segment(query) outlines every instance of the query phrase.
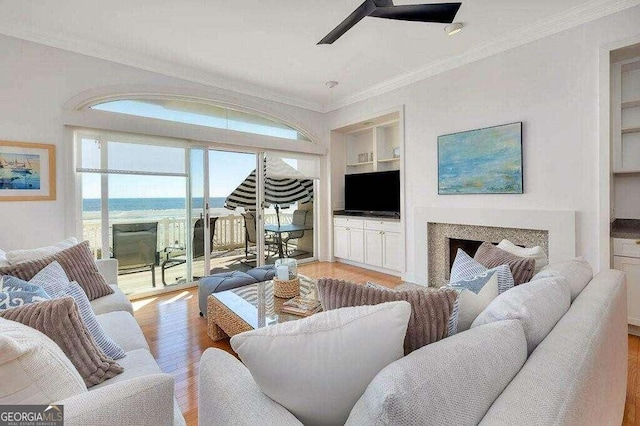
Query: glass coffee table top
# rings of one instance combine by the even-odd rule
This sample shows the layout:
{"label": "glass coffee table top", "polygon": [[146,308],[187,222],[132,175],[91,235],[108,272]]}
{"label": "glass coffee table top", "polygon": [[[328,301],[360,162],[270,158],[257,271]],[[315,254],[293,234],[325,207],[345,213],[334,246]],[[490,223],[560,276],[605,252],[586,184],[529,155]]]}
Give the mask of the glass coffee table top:
{"label": "glass coffee table top", "polygon": [[[303,316],[284,313],[280,311],[282,304],[289,299],[274,297],[273,290],[273,281],[267,281],[213,294],[209,297],[215,298],[216,308],[230,311],[248,325],[251,329],[255,329],[293,320],[304,318]],[[305,297],[317,298],[316,280],[300,275],[300,296]],[[219,312],[215,316],[219,323],[222,316]],[[216,324],[225,329],[224,324]],[[225,330],[229,335],[229,330]]]}

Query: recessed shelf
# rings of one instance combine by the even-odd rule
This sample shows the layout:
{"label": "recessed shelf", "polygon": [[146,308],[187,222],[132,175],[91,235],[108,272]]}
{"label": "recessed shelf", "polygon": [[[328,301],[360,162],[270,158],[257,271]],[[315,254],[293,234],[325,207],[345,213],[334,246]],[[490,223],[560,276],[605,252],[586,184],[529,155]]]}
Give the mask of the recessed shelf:
{"label": "recessed shelf", "polygon": [[635,169],[637,170],[631,169],[627,170],[616,170],[612,173],[615,175],[624,174],[640,174],[640,169]]}
{"label": "recessed shelf", "polygon": [[632,127],[630,128],[623,128],[621,131],[622,134],[636,133],[640,132],[640,127]]}
{"label": "recessed shelf", "polygon": [[391,158],[383,159],[378,160],[379,163],[384,163],[398,161],[400,160],[400,157],[395,157]]}
{"label": "recessed shelf", "polygon": [[365,162],[355,163],[347,164],[347,167],[356,167],[360,166],[369,165],[373,164],[373,161],[367,161],[369,162]]}
{"label": "recessed shelf", "polygon": [[636,100],[632,101],[622,102],[621,106],[622,108],[622,109],[638,107],[640,106],[640,100]]}

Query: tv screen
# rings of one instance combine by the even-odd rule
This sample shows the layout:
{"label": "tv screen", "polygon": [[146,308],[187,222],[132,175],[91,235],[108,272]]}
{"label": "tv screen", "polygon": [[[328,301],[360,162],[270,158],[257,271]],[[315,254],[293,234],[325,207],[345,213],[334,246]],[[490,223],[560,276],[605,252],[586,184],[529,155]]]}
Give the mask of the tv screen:
{"label": "tv screen", "polygon": [[400,172],[396,170],[381,172],[345,175],[345,211],[360,212],[400,213]]}

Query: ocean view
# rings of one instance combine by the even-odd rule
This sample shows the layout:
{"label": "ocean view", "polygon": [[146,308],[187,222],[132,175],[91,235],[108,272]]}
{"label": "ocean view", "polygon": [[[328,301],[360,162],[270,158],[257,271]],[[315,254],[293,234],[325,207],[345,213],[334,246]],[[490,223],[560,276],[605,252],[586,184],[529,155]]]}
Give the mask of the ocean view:
{"label": "ocean view", "polygon": [[[125,212],[130,211],[178,210],[185,209],[186,198],[113,198],[109,200],[109,211]],[[101,208],[101,204],[100,199],[92,198],[90,199],[83,199],[83,212],[99,212]],[[210,208],[224,208],[225,197],[214,197],[210,199]],[[193,198],[193,209],[201,209],[203,206],[203,198]],[[231,214],[232,210],[226,210]]]}

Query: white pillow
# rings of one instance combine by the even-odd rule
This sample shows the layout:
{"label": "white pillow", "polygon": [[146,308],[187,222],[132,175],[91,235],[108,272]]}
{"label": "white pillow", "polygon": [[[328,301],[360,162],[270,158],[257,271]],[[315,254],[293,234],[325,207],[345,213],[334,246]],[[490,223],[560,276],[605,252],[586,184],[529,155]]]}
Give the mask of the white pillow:
{"label": "white pillow", "polygon": [[39,331],[17,322],[0,318],[0,377],[2,381],[0,388],[0,405],[9,404],[48,404],[88,391],[79,373],[57,344]]}
{"label": "white pillow", "polygon": [[527,258],[533,258],[535,261],[535,265],[534,274],[539,272],[542,268],[548,265],[548,259],[547,255],[542,247],[538,246],[526,248],[521,247],[514,244],[508,240],[504,239],[498,244],[497,247],[510,253],[516,256]]}
{"label": "white pillow", "polygon": [[15,250],[6,252],[6,258],[10,264],[14,264],[45,257],[52,255],[67,248],[69,248],[79,243],[75,237],[71,237],[49,246],[32,249]]}
{"label": "white pillow", "polygon": [[482,311],[499,295],[498,282],[498,274],[494,271],[488,271],[474,277],[450,285],[451,288],[456,289],[460,291],[459,297],[457,301],[458,305],[457,324],[449,335],[468,330],[473,322]]}
{"label": "white pillow", "polygon": [[563,277],[567,279],[571,292],[571,301],[573,302],[593,278],[593,271],[589,263],[581,257],[548,265],[533,277],[531,281],[552,277]]}
{"label": "white pillow", "polygon": [[567,280],[562,277],[552,277],[550,278],[542,279],[519,285],[500,295],[495,299],[488,306],[474,321],[471,328],[498,321],[513,319],[519,320],[522,324],[527,342],[528,354],[532,353],[540,342],[545,339],[548,334],[569,309],[571,302],[571,294]]}
{"label": "white pillow", "polygon": [[6,256],[6,252],[2,250],[0,250],[0,267],[9,266],[10,264],[7,259]]}
{"label": "white pillow", "polygon": [[370,306],[349,307],[319,313],[307,318],[266,327],[239,334],[231,338],[231,346],[249,370],[262,392],[286,408],[305,425],[345,424],[351,410],[377,373],[386,366],[402,357],[404,353],[403,346],[411,309],[409,302],[399,301]]}

